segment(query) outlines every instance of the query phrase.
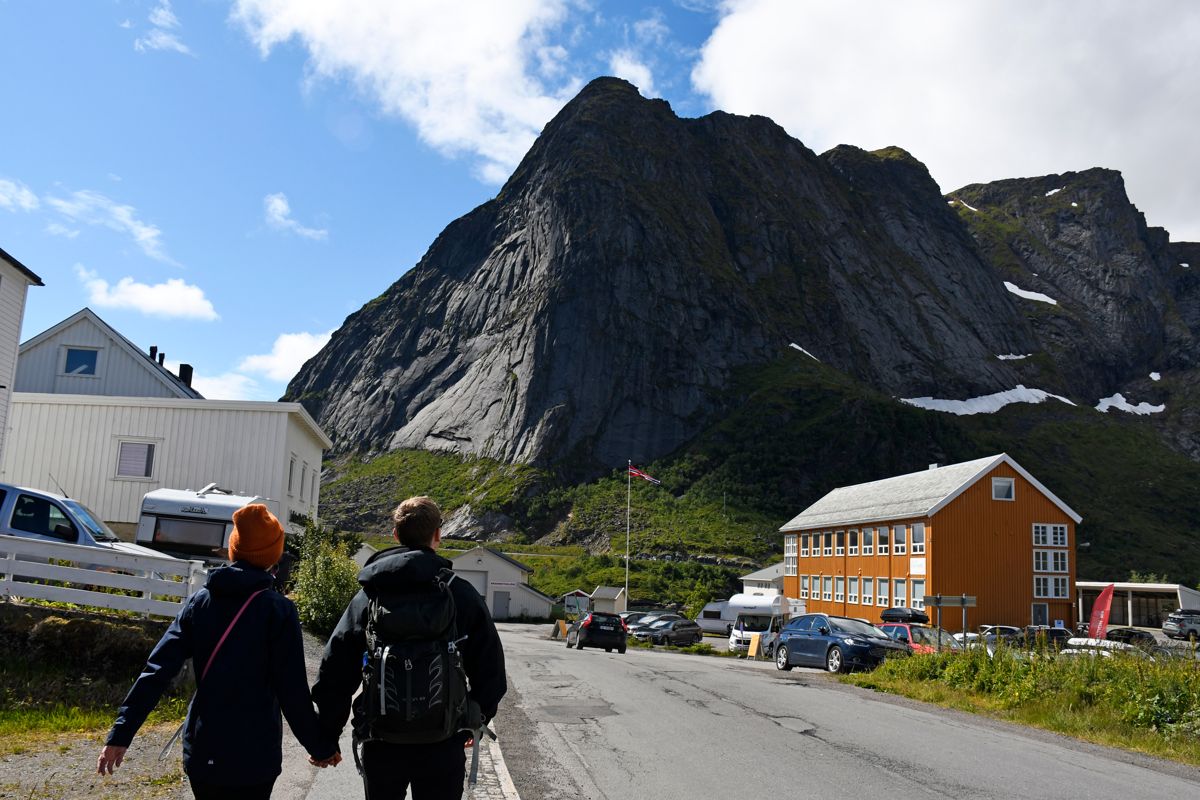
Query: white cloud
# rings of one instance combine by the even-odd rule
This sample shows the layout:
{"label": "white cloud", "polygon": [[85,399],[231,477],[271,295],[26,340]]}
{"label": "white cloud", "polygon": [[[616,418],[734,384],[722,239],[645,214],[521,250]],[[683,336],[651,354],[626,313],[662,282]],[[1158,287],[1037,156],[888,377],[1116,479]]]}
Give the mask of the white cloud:
{"label": "white cloud", "polygon": [[70,228],[57,222],[53,222],[46,225],[45,230],[48,233],[55,236],[59,236],[70,239],[74,239],[78,237],[81,232],[77,229]]}
{"label": "white cloud", "polygon": [[192,387],[207,399],[218,400],[255,400],[266,399],[259,385],[250,377],[234,372],[228,372],[215,376],[206,376],[199,373],[194,373]]}
{"label": "white cloud", "polygon": [[491,182],[502,181],[523,156],[541,128],[579,87],[578,81],[564,78],[555,90],[542,84],[564,60],[549,38],[564,22],[572,0],[472,0],[468,2],[396,2],[389,0],[236,0],[231,17],[241,25],[265,57],[276,46],[294,39],[309,52],[308,74],[323,79],[348,78],[386,113],[410,121],[423,141],[447,155],[475,155],[480,177]]}
{"label": "white cloud", "polygon": [[40,205],[37,195],[21,182],[8,179],[0,178],[0,208],[10,211],[33,211],[38,209]]}
{"label": "white cloud", "polygon": [[126,19],[117,25],[123,29],[129,29],[132,27],[132,23],[130,19]]}
{"label": "white cloud", "polygon": [[[181,28],[180,22],[172,10],[169,0],[160,0],[159,4],[150,11],[148,19],[152,27],[146,34],[137,38],[134,43],[134,47],[138,52],[155,51],[172,51],[188,55],[194,54],[175,31]],[[122,27],[129,27],[123,23]]]}
{"label": "white cloud", "polygon": [[329,341],[333,331],[318,334],[304,333],[281,334],[277,337],[269,354],[247,356],[237,366],[238,371],[262,374],[272,381],[283,382],[289,381],[309,359],[313,356]]}
{"label": "white cloud", "polygon": [[668,41],[670,34],[670,28],[665,24],[661,10],[656,9],[650,16],[634,23],[633,27],[634,33],[639,42],[646,44],[654,44],[661,45]]}
{"label": "white cloud", "polygon": [[638,87],[641,94],[646,97],[652,97],[655,93],[653,77],[650,68],[643,63],[633,51],[626,49],[622,49],[611,54],[609,61],[609,69],[612,75],[626,80]]}
{"label": "white cloud", "polygon": [[284,193],[274,193],[264,197],[264,208],[266,221],[271,227],[281,230],[290,231],[300,236],[321,242],[327,238],[329,232],[325,229],[318,229],[306,227],[291,218],[291,211],[289,201]]}
{"label": "white cloud", "polygon": [[735,113],[768,115],[818,152],[843,142],[871,149],[896,144],[925,162],[945,192],[969,183],[1106,166],[1124,172],[1131,197],[1146,214],[1150,224],[1167,226],[1175,238],[1200,239],[1200,185],[1192,177],[1200,173],[1200,106],[1194,100],[1200,80],[1200,5],[1184,0],[1135,5],[1119,0],[992,0],[973,2],[862,0],[728,0],[720,6],[721,20],[705,45],[692,77],[695,89],[708,95],[716,107]]}
{"label": "white cloud", "polygon": [[170,279],[163,283],[153,284],[140,283],[129,277],[122,278],[115,284],[111,284],[96,273],[77,264],[75,268],[77,276],[87,290],[90,304],[103,308],[130,309],[148,315],[165,318],[211,321],[219,318],[213,306],[199,287],[185,283],[181,278]]}
{"label": "white cloud", "polygon": [[93,225],[102,225],[123,234],[129,235],[146,255],[157,260],[172,264],[176,263],[167,254],[161,240],[161,232],[157,227],[138,218],[136,210],[131,206],[121,204],[98,192],[87,190],[75,191],[67,198],[48,197],[46,203],[72,221]]}

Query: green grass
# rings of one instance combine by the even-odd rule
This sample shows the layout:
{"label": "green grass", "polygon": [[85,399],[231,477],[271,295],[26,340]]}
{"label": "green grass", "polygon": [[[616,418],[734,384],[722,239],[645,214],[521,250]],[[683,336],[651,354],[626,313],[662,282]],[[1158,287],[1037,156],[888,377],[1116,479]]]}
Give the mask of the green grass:
{"label": "green grass", "polygon": [[965,653],[924,655],[889,661],[873,672],[848,676],[843,680],[864,687],[1045,729],[1098,743],[1200,765],[1200,671],[1196,662],[1187,658],[1155,662],[1119,654],[1111,658],[1057,656],[1053,653],[1027,654],[1003,650],[990,659],[982,649]]}

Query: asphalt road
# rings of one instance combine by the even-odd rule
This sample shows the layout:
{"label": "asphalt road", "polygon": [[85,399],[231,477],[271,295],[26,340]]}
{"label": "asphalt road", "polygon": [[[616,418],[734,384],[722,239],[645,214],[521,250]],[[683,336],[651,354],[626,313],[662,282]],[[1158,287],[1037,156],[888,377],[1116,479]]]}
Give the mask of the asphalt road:
{"label": "asphalt road", "polygon": [[631,649],[624,655],[591,649],[580,652],[545,638],[549,627],[501,624],[511,689],[499,713],[504,759],[523,800],[566,798],[812,798],[851,797],[912,798],[1078,798],[1123,800],[1200,798],[1200,770],[1081,743],[1055,735],[879,695],[840,684],[820,672],[799,669],[781,674],[769,664]]}

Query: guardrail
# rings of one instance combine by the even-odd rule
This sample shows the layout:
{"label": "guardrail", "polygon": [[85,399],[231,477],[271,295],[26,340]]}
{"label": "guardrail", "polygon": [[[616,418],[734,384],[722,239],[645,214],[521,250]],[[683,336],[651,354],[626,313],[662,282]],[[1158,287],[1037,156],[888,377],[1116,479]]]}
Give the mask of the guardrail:
{"label": "guardrail", "polygon": [[[162,556],[135,555],[105,548],[39,541],[0,534],[0,597],[32,598],[170,617],[176,615],[186,599],[203,585],[205,570],[201,562]],[[135,595],[98,591],[95,587],[139,592]]]}

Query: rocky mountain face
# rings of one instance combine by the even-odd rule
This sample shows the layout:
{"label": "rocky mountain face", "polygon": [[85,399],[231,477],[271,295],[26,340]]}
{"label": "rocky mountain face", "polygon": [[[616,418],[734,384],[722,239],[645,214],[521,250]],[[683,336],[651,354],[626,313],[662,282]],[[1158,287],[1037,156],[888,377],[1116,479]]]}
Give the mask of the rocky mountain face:
{"label": "rocky mountain face", "polygon": [[[292,381],[285,398],[303,401],[335,442],[336,453],[373,452],[402,448],[441,450],[558,468],[583,476],[671,454],[723,415],[738,377],[784,359],[808,358],[790,344],[872,388],[897,397],[967,398],[1027,385],[1069,397],[1082,407],[1118,391],[1158,404],[1171,391],[1190,392],[1200,351],[1200,246],[1169,242],[1167,232],[1149,226],[1126,196],[1120,174],[1104,170],[969,186],[943,196],[923,165],[898,147],[869,152],[845,145],[817,156],[768,119],[716,113],[682,120],[661,100],[645,100],[623,80],[594,80],[552,120],[498,196],[449,225],[418,264],[346,322]],[[1172,445],[1200,458],[1199,424],[1172,417]],[[1057,300],[1055,305],[1006,290],[1005,284]],[[1177,376],[1178,383],[1149,381],[1150,371]]]}

